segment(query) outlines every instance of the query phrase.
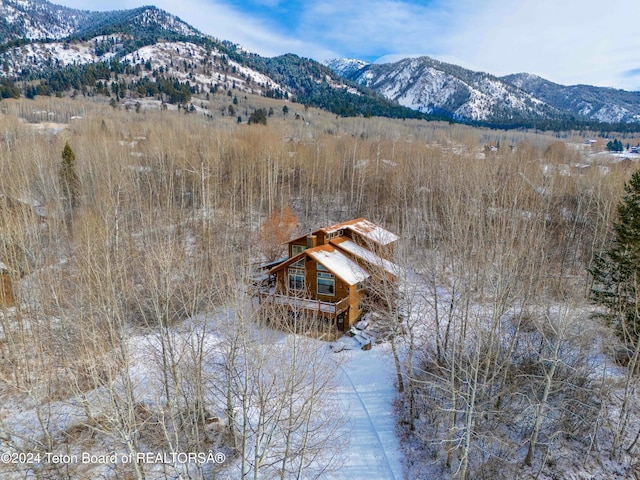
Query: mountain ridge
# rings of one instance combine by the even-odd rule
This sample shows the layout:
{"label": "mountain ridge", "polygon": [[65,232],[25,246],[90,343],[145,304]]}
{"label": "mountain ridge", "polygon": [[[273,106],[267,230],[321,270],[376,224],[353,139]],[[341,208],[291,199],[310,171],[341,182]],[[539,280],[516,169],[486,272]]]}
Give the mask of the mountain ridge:
{"label": "mountain ridge", "polygon": [[[377,64],[368,63],[353,69],[354,59],[332,59],[324,63],[348,79],[370,87],[386,96],[415,109],[426,111],[445,110],[457,118],[481,121],[520,117],[539,118],[572,119],[609,123],[640,123],[640,92],[631,92],[619,89],[582,85],[564,86],[528,73],[521,73],[498,77],[487,73],[473,71],[424,56],[403,59],[396,62]],[[420,74],[406,75],[406,68],[409,63],[421,63]],[[389,81],[390,77],[396,77],[404,75],[404,83]],[[431,83],[424,80],[430,75]]]}
{"label": "mountain ridge", "polygon": [[519,73],[501,77],[502,79],[535,96],[562,109],[600,121],[608,123],[631,122],[640,122],[640,93],[607,87],[598,87],[582,84],[566,86],[552,82],[536,75],[525,73]]}
{"label": "mountain ridge", "polygon": [[345,72],[346,78],[374,90],[404,106],[426,113],[449,113],[458,120],[486,121],[501,118],[511,119],[522,117],[536,118],[561,117],[561,112],[555,111],[544,103],[512,86],[506,84],[490,74],[472,71],[425,56],[402,59],[394,63],[369,64],[349,74]]}
{"label": "mountain ridge", "polygon": [[[130,82],[157,81],[159,77],[177,80],[194,95],[219,86],[267,96],[281,97],[328,110],[339,115],[388,116],[396,118],[414,118],[437,119],[506,127],[523,126],[622,123],[640,126],[640,93],[586,86],[562,86],[530,74],[516,74],[499,77],[487,73],[474,71],[426,57],[412,57],[389,63],[378,64],[352,59],[337,59],[321,62],[291,54],[268,58],[247,51],[238,45],[200,32],[176,16],[154,6],[106,12],[94,12],[59,6],[44,0],[0,0],[0,62],[2,66],[0,95],[4,97],[25,94],[33,95],[58,93],[66,88],[95,94],[95,72],[86,70],[101,70],[101,79],[112,84],[119,71],[126,71]],[[208,64],[195,68],[191,57],[170,52],[170,43],[181,44],[184,51],[197,53],[197,61]],[[128,95],[139,95],[130,85],[125,85]],[[149,56],[163,57],[163,63],[150,60]],[[99,88],[99,93],[109,95],[109,89]]]}

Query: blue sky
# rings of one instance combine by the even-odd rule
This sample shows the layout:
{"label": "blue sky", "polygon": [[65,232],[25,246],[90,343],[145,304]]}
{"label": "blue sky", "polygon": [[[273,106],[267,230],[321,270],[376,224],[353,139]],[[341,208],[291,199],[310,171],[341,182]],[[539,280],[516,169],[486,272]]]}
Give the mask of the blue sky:
{"label": "blue sky", "polygon": [[318,60],[336,57],[356,58],[368,61],[383,61],[423,54],[472,69],[499,75],[522,72],[534,73],[555,82],[568,85],[581,83],[640,91],[640,35],[636,33],[640,12],[640,2],[627,0],[584,0],[580,1],[558,0],[251,0],[243,1],[207,0],[52,0],[53,3],[89,10],[123,9],[152,4],[178,16],[204,33],[240,44],[252,51],[265,56],[293,53]]}

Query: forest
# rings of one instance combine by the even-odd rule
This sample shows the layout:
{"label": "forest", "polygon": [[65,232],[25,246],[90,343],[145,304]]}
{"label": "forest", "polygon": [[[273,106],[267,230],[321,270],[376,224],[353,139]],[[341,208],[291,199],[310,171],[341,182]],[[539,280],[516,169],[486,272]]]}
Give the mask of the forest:
{"label": "forest", "polygon": [[[258,309],[251,288],[256,268],[281,245],[260,234],[266,221],[286,210],[296,215],[294,235],[362,216],[399,235],[394,262],[402,268],[396,309],[370,305],[370,321],[382,333],[372,350],[389,351],[397,394],[393,409],[406,478],[504,479],[521,478],[636,478],[639,474],[638,342],[621,337],[590,298],[594,260],[612,247],[618,205],[636,165],[606,152],[603,138],[587,144],[585,133],[490,129],[417,119],[346,118],[280,99],[246,96],[238,108],[275,114],[245,124],[213,107],[204,115],[148,102],[135,110],[76,99],[38,96],[0,101],[0,256],[4,293],[0,314],[0,426],[1,452],[82,457],[82,452],[135,456],[158,452],[220,452],[225,462],[40,462],[0,464],[2,478],[319,478],[338,478],[349,439],[339,433],[349,414],[335,404],[336,371],[344,361],[321,341],[299,334],[294,325],[275,329],[265,321],[285,314]],[[632,134],[619,132],[621,143],[638,143]]]}

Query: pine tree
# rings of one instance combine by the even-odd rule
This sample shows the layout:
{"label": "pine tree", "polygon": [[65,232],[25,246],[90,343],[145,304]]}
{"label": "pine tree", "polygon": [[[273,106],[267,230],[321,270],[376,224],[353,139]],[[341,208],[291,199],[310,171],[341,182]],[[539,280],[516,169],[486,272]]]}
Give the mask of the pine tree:
{"label": "pine tree", "polygon": [[621,141],[617,139],[612,140],[614,141],[609,141],[606,145],[606,147],[608,151],[621,152],[625,149]]}
{"label": "pine tree", "polygon": [[621,339],[626,342],[636,343],[640,337],[640,305],[638,301],[638,287],[640,283],[640,170],[635,172],[624,187],[625,193],[617,208],[618,217],[614,224],[614,238],[611,246],[605,253],[594,258],[593,266],[590,270],[594,283],[590,293],[590,298],[596,304],[606,308],[605,318],[616,330]]}
{"label": "pine tree", "polygon": [[62,153],[62,161],[59,172],[59,177],[61,189],[65,204],[65,215],[70,215],[73,211],[78,206],[79,198],[80,182],[76,172],[75,163],[75,155],[67,141]]}

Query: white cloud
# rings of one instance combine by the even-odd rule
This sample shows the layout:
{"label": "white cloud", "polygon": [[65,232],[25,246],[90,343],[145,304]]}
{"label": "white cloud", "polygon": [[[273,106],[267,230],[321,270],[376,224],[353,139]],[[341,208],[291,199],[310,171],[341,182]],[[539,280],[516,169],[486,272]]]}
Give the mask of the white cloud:
{"label": "white cloud", "polygon": [[373,57],[400,52],[412,51],[424,54],[436,54],[443,35],[443,27],[447,24],[448,7],[437,1],[430,6],[411,4],[406,2],[387,0],[377,0],[371,1],[361,0],[346,2],[339,0],[326,0],[310,6],[303,19],[300,30],[315,36],[327,45],[332,45],[336,51],[356,55]]}
{"label": "white cloud", "polygon": [[[623,0],[610,0],[604,4],[591,0],[584,0],[578,5],[572,2],[559,2],[555,0],[518,1],[504,0],[490,0],[461,19],[454,32],[447,40],[447,49],[450,54],[498,75],[523,71],[537,74],[556,82],[567,84],[586,83],[607,86],[622,86],[625,81],[621,73],[639,66],[637,52],[640,46],[640,40],[637,35],[632,35],[633,23],[640,15],[640,3]],[[468,6],[473,8],[474,2],[466,0],[467,5],[461,5],[461,10]]]}

